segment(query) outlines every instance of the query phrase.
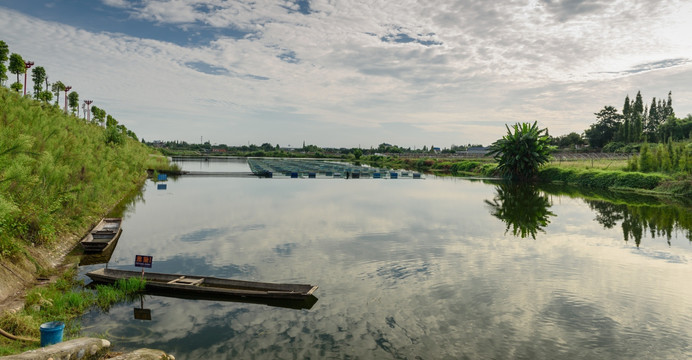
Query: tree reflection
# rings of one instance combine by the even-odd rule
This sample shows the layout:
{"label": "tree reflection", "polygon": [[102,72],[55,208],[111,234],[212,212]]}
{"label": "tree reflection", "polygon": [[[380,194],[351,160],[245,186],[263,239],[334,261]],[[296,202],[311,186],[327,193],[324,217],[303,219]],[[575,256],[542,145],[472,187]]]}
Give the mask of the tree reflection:
{"label": "tree reflection", "polygon": [[625,241],[634,240],[637,248],[640,244],[643,236],[648,230],[652,238],[665,237],[669,245],[673,232],[679,229],[685,231],[688,239],[692,242],[692,212],[689,208],[664,205],[617,204],[601,200],[584,200],[597,214],[595,220],[607,228],[613,228],[620,221]]}
{"label": "tree reflection", "polygon": [[556,215],[548,210],[552,205],[548,196],[540,191],[535,187],[531,185],[521,184],[501,184],[496,186],[496,194],[492,201],[485,200],[491,210],[491,214],[506,223],[506,233],[511,229],[514,236],[519,236],[523,238],[530,236],[535,239],[538,231],[545,232],[544,227],[550,223],[549,218]]}

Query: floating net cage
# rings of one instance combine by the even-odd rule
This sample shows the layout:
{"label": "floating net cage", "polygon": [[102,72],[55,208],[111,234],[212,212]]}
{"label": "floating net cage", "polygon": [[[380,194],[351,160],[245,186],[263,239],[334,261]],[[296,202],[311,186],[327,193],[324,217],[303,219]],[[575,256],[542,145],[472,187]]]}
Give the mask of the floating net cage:
{"label": "floating net cage", "polygon": [[269,177],[276,177],[281,176],[293,178],[350,178],[354,179],[371,178],[375,178],[379,179],[386,178],[392,179],[407,178],[422,179],[421,174],[419,173],[404,171],[399,171],[382,168],[360,166],[344,163],[321,160],[299,159],[282,159],[252,158],[247,161],[250,168],[255,175]]}

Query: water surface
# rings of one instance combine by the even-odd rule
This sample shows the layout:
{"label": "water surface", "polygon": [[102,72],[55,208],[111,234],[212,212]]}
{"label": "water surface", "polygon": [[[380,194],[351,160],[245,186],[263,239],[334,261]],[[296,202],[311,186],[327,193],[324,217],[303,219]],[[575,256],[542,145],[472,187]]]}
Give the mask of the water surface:
{"label": "water surface", "polygon": [[[134,269],[135,254],[154,255],[154,271],[218,276],[260,281],[309,283],[321,286],[315,294],[319,299],[311,309],[296,310],[264,305],[145,296],[142,304],[151,311],[151,321],[134,320],[132,308],[143,306],[139,302],[113,306],[108,313],[96,311],[83,316],[84,335],[105,334],[116,349],[159,348],[175,355],[177,359],[224,359],[237,358],[282,359],[323,358],[522,359],[626,359],[637,358],[682,359],[691,357],[692,311],[690,209],[649,200],[635,205],[551,190],[521,188],[460,179],[431,177],[425,180],[339,179],[284,179],[183,177],[169,180],[166,190],[157,190],[153,181],[146,184],[141,197],[126,208],[123,233],[109,263],[110,268]],[[103,266],[82,266],[81,273]],[[658,211],[658,220],[646,217]]]}

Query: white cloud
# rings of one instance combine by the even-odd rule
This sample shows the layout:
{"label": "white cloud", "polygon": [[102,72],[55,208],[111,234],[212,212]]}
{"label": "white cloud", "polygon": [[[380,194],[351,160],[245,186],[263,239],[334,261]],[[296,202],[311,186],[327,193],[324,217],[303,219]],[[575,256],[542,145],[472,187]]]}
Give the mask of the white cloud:
{"label": "white cloud", "polygon": [[118,8],[128,8],[132,5],[126,0],[102,0],[102,3],[105,5]]}
{"label": "white cloud", "polygon": [[[461,1],[397,2],[343,1],[338,3],[310,1],[311,14],[302,14],[295,3],[280,1],[231,2],[223,1],[144,1],[140,5],[114,0],[103,0],[106,5],[127,8],[133,18],[198,31],[241,31],[245,36],[221,36],[208,43],[184,46],[151,39],[82,31],[63,24],[47,22],[0,9],[0,21],[13,32],[0,31],[0,35],[21,52],[31,54],[52,73],[61,72],[89,95],[142,136],[188,140],[190,123],[200,132],[220,137],[215,141],[227,143],[264,142],[263,136],[282,143],[298,141],[283,138],[290,122],[294,137],[305,133],[315,137],[307,141],[325,146],[353,146],[364,143],[375,145],[383,141],[411,146],[428,143],[428,137],[441,143],[490,142],[504,134],[503,122],[538,120],[555,134],[586,129],[593,120],[592,114],[606,104],[620,104],[625,95],[641,89],[645,97],[666,95],[659,87],[681,94],[680,81],[692,78],[692,40],[686,36],[691,30],[686,18],[692,7],[684,2],[613,1],[533,1],[528,3]],[[691,101],[674,97],[679,115],[692,112]],[[408,124],[412,126],[400,133],[377,132],[391,124]],[[681,78],[659,77],[661,84],[647,81],[654,73],[665,74],[675,72]],[[85,77],[77,62],[89,65],[89,78]],[[650,71],[634,74],[644,64],[650,64]],[[33,33],[30,44],[26,41],[27,33]]]}

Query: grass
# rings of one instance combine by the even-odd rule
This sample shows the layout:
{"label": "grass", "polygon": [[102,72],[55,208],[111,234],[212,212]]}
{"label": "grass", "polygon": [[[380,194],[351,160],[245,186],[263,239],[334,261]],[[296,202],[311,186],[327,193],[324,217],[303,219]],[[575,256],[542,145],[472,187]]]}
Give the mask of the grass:
{"label": "grass", "polygon": [[628,163],[628,159],[581,159],[579,160],[552,160],[547,166],[564,168],[567,169],[588,169],[611,170],[626,170]]}
{"label": "grass", "polygon": [[[98,125],[64,113],[60,108],[29,99],[0,86],[0,262],[28,263],[31,271],[45,275],[49,272],[47,252],[62,241],[71,241],[73,234],[81,234],[120,202],[140,187],[147,175],[147,170],[164,171],[175,170],[168,160],[159,153],[125,134],[116,142],[110,141],[106,129]],[[108,286],[94,292],[72,281],[73,273],[68,273],[50,286],[33,288],[27,295],[25,309],[19,312],[0,316],[0,328],[15,334],[35,338],[39,337],[39,325],[44,322],[57,320],[65,322],[67,335],[78,332],[78,323],[72,320],[94,306],[106,308],[115,301],[126,299],[121,293],[110,293]],[[38,345],[0,338],[0,355],[19,352]],[[130,285],[123,285],[125,290],[118,290],[128,294]]]}
{"label": "grass", "polygon": [[[43,323],[51,321],[61,321],[65,323],[65,334],[67,338],[79,335],[80,325],[76,319],[84,313],[95,306],[106,311],[115,303],[132,300],[134,295],[142,291],[145,286],[145,280],[134,278],[119,280],[113,285],[97,285],[95,290],[85,288],[81,282],[75,281],[76,269],[72,269],[48,286],[34,288],[27,294],[24,308],[16,312],[6,312],[0,316],[0,328],[14,335],[36,339],[40,339],[40,333],[39,326]],[[26,351],[39,346],[38,342],[13,341],[0,336],[0,355],[6,355]]]}
{"label": "grass", "polygon": [[[582,160],[554,160],[539,170],[539,178],[545,182],[557,182],[590,188],[613,189],[635,189],[639,191],[649,191],[681,197],[692,197],[692,177],[687,174],[665,174],[656,172],[646,173],[627,170],[630,166],[627,159],[586,158]],[[496,176],[496,163],[490,158],[459,160],[428,158],[420,158],[416,159],[380,156],[371,156],[361,157],[360,162],[373,166],[412,170],[431,173],[438,175],[467,176]]]}
{"label": "grass", "polygon": [[108,142],[105,128],[71,115],[66,115],[58,108],[21,96],[0,86],[0,259],[14,259],[26,255],[22,249],[36,245],[52,246],[66,234],[81,233],[135,188],[139,187],[145,178],[147,169],[160,170],[176,169],[165,158],[152,149],[132,138],[124,136],[121,143]]}
{"label": "grass", "polygon": [[169,161],[168,158],[162,155],[151,154],[147,160],[145,165],[146,169],[163,173],[180,173],[181,169],[178,165]]}
{"label": "grass", "polygon": [[96,290],[96,295],[95,304],[103,310],[108,310],[111,305],[119,302],[132,300],[131,296],[144,290],[146,284],[145,280],[138,278],[129,278],[127,279],[123,279],[117,280],[113,286],[101,285],[97,285]]}

